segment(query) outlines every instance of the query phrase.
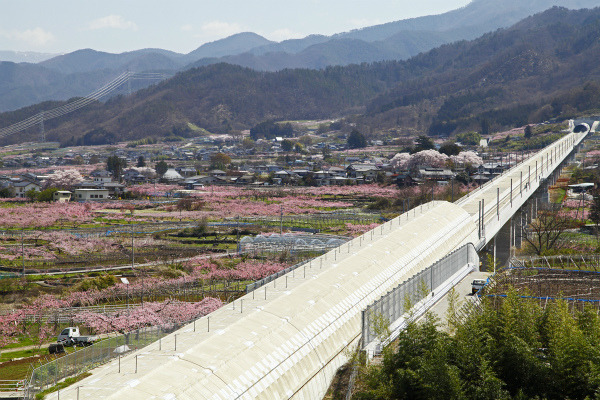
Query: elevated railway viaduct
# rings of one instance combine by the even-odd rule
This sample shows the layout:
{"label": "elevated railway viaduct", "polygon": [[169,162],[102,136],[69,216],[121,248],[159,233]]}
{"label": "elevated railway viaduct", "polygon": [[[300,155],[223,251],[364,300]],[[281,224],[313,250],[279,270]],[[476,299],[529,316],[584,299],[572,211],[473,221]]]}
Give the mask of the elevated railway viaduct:
{"label": "elevated railway viaduct", "polygon": [[[235,301],[162,339],[161,343],[155,343],[121,358],[119,367],[115,361],[93,370],[92,375],[69,388],[61,390],[60,399],[163,399],[168,400],[181,399],[303,399],[312,400],[322,398],[338,368],[344,364],[360,340],[362,310],[394,287],[461,246],[471,243],[479,250],[489,243],[536,192],[550,181],[588,133],[590,127],[575,129],[573,125],[569,134],[519,163],[503,174],[455,203],[435,201],[418,207],[315,259],[306,265],[276,279]],[[59,394],[53,393],[46,398],[57,399]]]}

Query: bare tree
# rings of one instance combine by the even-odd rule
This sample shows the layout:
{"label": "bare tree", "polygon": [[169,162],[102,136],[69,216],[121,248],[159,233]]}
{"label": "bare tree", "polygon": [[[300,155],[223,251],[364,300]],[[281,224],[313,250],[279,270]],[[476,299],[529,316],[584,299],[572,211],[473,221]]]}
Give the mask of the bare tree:
{"label": "bare tree", "polygon": [[568,214],[551,204],[546,206],[542,209],[538,210],[537,218],[528,225],[523,225],[523,238],[532,248],[536,254],[541,255],[552,249],[558,249],[564,246],[564,232],[571,226],[573,221]]}
{"label": "bare tree", "polygon": [[590,208],[589,218],[594,224],[594,232],[598,241],[599,237],[600,217],[600,192],[594,192],[593,195],[593,200],[592,204]]}

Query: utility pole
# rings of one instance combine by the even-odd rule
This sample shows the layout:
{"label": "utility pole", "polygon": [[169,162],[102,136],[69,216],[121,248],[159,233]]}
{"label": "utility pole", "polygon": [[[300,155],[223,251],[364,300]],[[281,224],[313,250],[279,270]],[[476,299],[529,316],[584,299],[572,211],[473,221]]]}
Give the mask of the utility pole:
{"label": "utility pole", "polygon": [[134,268],[134,228],[132,223],[131,228],[131,263],[132,271]]}
{"label": "utility pole", "polygon": [[21,234],[22,254],[22,275],[25,276],[25,263],[24,246],[24,234],[23,229]]}

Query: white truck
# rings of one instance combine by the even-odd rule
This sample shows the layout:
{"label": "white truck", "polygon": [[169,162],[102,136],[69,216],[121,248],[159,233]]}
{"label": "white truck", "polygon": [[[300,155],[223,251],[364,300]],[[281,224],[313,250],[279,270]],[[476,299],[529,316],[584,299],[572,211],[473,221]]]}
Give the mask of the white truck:
{"label": "white truck", "polygon": [[476,279],[472,281],[472,295],[474,295],[487,284],[487,280],[485,279]]}
{"label": "white truck", "polygon": [[74,346],[72,345],[88,346],[92,344],[98,340],[98,336],[81,336],[78,327],[69,327],[64,329],[58,336],[57,343],[61,343],[65,346]]}

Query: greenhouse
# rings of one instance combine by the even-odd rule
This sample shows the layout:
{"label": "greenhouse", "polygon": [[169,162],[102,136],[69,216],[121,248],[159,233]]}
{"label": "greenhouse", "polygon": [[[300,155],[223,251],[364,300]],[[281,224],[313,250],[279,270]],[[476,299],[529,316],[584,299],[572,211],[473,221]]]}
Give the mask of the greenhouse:
{"label": "greenhouse", "polygon": [[309,251],[326,251],[337,247],[352,239],[348,237],[322,234],[299,234],[285,233],[283,234],[274,234],[251,236],[246,236],[241,239],[239,243],[239,251],[247,253],[278,252],[286,251],[290,253],[295,253]]}

